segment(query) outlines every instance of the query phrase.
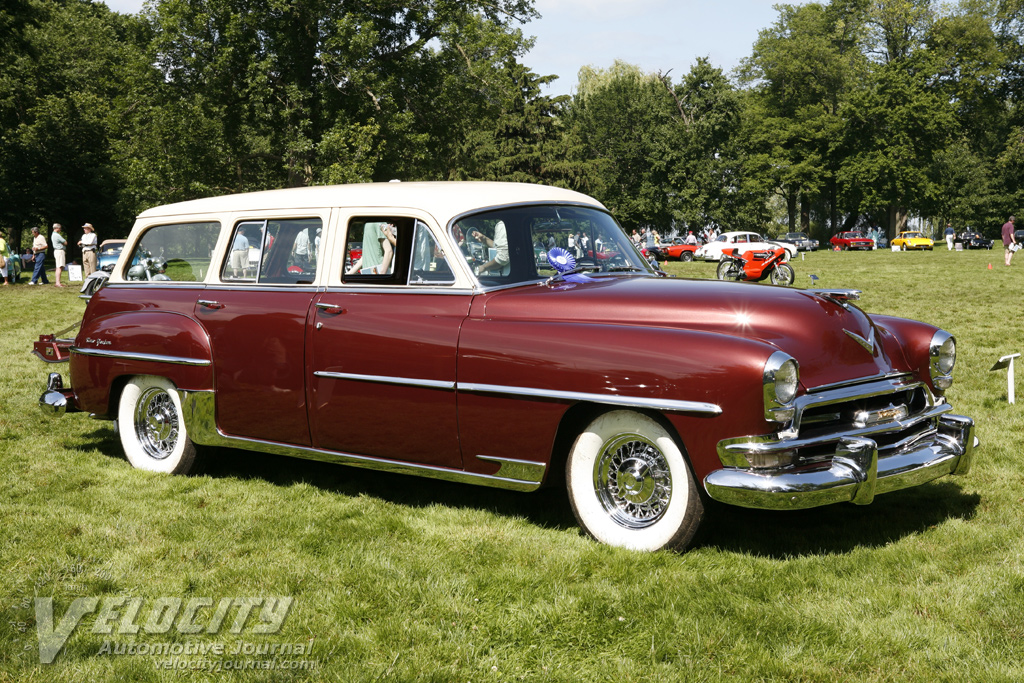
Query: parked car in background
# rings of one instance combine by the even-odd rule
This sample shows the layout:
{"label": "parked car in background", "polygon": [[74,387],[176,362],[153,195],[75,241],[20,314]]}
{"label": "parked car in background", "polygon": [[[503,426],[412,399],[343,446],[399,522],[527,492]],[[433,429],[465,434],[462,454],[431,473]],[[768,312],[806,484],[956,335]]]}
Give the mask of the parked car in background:
{"label": "parked car in background", "polygon": [[[952,384],[957,347],[953,335],[929,324],[861,311],[856,289],[801,290],[757,284],[662,277],[651,268],[603,204],[575,191],[529,184],[470,182],[466,183],[392,183],[307,187],[201,199],[148,209],[138,217],[117,266],[89,298],[76,339],[39,338],[56,362],[69,359],[69,385],[52,372],[39,405],[50,417],[73,412],[112,422],[128,463],[139,469],[175,474],[192,473],[221,446],[522,491],[561,485],[581,527],[600,542],[645,551],[687,547],[704,517],[704,494],[725,504],[773,510],[806,508],[841,502],[869,505],[875,496],[970,470],[975,444],[973,420],[953,414],[946,395]],[[255,261],[232,249],[241,236],[261,250]],[[586,237],[580,259],[567,251],[569,234]],[[131,278],[137,268],[158,269],[158,277]],[[140,476],[132,486],[161,485]],[[544,259],[532,246],[544,237]],[[786,524],[768,515],[757,523]]]}
{"label": "parked car in background", "polygon": [[122,239],[110,239],[104,241],[99,245],[98,254],[98,268],[106,272],[111,273],[124,247],[126,240]]}
{"label": "parked car in background", "polygon": [[797,247],[798,251],[816,251],[819,245],[819,242],[810,238],[806,233],[799,232],[785,234],[778,239],[778,241],[792,244]]}
{"label": "parked car in background", "polygon": [[892,240],[892,245],[904,251],[917,249],[932,250],[934,246],[933,240],[924,236],[920,231],[906,231],[900,233],[896,238]]}
{"label": "parked car in background", "polygon": [[985,238],[979,233],[971,231],[966,231],[961,233],[955,238],[955,242],[961,243],[964,249],[992,249],[993,243],[992,239]]}
{"label": "parked car in background", "polygon": [[683,243],[673,243],[667,245],[663,244],[658,248],[663,259],[666,260],[677,260],[686,262],[694,260],[694,254],[700,246],[695,244],[691,245]]}
{"label": "parked car in background", "polygon": [[866,236],[863,232],[855,231],[845,231],[834,236],[829,240],[833,248],[837,247],[841,250],[850,250],[854,249],[867,250],[872,250],[875,246],[874,241]]}
{"label": "parked car in background", "polygon": [[694,258],[710,261],[721,261],[723,254],[723,250],[735,248],[741,252],[770,250],[780,246],[787,251],[787,259],[791,259],[797,254],[797,247],[790,243],[768,240],[755,232],[733,231],[720,234],[716,239],[698,248],[694,253]]}

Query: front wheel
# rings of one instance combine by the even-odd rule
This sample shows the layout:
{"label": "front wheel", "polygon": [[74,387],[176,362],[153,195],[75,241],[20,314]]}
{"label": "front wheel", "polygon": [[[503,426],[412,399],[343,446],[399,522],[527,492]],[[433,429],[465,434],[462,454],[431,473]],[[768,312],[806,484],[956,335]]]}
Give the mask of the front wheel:
{"label": "front wheel", "polygon": [[690,251],[682,251],[680,254],[679,260],[683,262],[691,262],[694,258],[694,253]]}
{"label": "front wheel", "polygon": [[583,530],[598,541],[609,545],[644,551],[667,549],[683,550],[693,538],[703,517],[703,507],[694,478],[680,449],[673,438],[658,422],[641,413],[625,410],[606,412],[589,424],[576,440],[569,455],[566,468],[568,496],[574,513]]}
{"label": "front wheel", "polygon": [[716,275],[719,280],[732,280],[737,281],[741,279],[743,274],[742,268],[735,263],[732,259],[724,259],[717,265]]}
{"label": "front wheel", "polygon": [[130,380],[121,393],[118,411],[119,434],[126,457],[135,468],[172,474],[186,474],[196,471],[199,461],[195,447],[187,435],[179,396],[173,384],[162,376],[136,376]]}
{"label": "front wheel", "polygon": [[773,285],[790,286],[795,282],[795,271],[788,263],[779,263],[773,269],[770,274],[770,280]]}

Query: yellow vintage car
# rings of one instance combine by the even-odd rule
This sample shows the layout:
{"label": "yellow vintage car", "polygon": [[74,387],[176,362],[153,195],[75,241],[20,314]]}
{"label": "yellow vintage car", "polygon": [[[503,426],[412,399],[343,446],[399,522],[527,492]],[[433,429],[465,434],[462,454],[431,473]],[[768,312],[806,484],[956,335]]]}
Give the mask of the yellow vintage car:
{"label": "yellow vintage car", "polygon": [[933,240],[924,236],[920,231],[907,231],[899,234],[890,244],[894,247],[898,247],[903,251],[913,249],[923,249],[932,250],[934,245]]}

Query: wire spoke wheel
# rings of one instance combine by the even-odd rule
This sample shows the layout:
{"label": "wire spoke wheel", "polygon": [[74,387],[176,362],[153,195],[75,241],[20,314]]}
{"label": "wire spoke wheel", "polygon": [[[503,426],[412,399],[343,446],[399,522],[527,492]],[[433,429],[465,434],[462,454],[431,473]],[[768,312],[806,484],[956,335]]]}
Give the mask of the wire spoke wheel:
{"label": "wire spoke wheel", "polygon": [[616,522],[628,528],[643,528],[657,522],[665,512],[671,500],[672,488],[671,473],[665,457],[654,444],[638,435],[625,435],[608,442],[597,461],[594,473],[594,486],[598,496],[607,511]]}

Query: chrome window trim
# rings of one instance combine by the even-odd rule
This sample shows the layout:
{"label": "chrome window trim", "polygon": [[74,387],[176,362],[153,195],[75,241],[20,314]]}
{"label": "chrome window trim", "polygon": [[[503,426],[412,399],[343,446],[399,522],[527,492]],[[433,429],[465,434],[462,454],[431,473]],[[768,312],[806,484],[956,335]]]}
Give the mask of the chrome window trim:
{"label": "chrome window trim", "polygon": [[133,281],[111,282],[104,286],[104,289],[111,288],[117,289],[126,288],[132,289],[141,287],[147,289],[161,289],[165,288],[172,289],[196,289],[200,290],[209,287],[202,281],[180,281],[164,280],[160,281],[132,280]]}
{"label": "chrome window trim", "polygon": [[400,285],[384,286],[372,284],[346,283],[342,285],[333,285],[326,288],[326,293],[351,294],[355,292],[377,294],[401,292],[408,293],[449,295],[472,296],[475,292],[471,288],[441,287],[431,287],[411,285]]}
{"label": "chrome window trim", "polygon": [[138,353],[110,350],[86,348],[72,346],[69,352],[87,356],[114,358],[125,360],[131,360],[203,367],[212,365],[210,360],[152,354]]}
{"label": "chrome window trim", "polygon": [[314,293],[318,291],[318,287],[312,284],[294,285],[286,283],[281,283],[269,284],[267,283],[251,285],[251,286],[214,283],[205,287],[209,291],[230,291],[259,292],[301,292]]}
{"label": "chrome window trim", "polygon": [[715,404],[702,402],[622,396],[519,387],[471,383],[457,383],[456,389],[461,392],[499,394],[520,397],[553,399],[557,400],[590,402],[627,407],[680,412],[718,415],[723,412],[721,407]]}
{"label": "chrome window trim", "polygon": [[[202,445],[241,448],[254,451],[389,472],[422,476],[453,482],[474,484],[524,492],[535,491],[541,484],[548,465],[541,463],[528,463],[534,467],[526,467],[525,461],[504,460],[497,458],[482,458],[501,464],[498,473],[490,475],[423,464],[374,458],[366,456],[261,440],[226,435],[215,426],[215,397],[213,391],[190,391],[178,389],[187,432],[195,443]],[[526,477],[501,476],[502,472]]]}
{"label": "chrome window trim", "polygon": [[417,386],[436,389],[454,390],[457,384],[453,381],[442,381],[384,376],[322,371],[315,371],[313,376],[332,379],[339,379],[408,386]]}

